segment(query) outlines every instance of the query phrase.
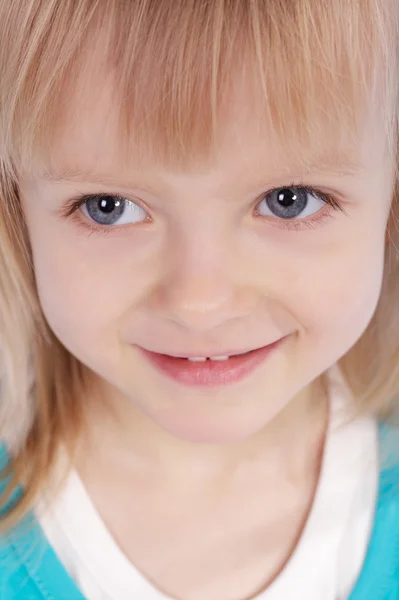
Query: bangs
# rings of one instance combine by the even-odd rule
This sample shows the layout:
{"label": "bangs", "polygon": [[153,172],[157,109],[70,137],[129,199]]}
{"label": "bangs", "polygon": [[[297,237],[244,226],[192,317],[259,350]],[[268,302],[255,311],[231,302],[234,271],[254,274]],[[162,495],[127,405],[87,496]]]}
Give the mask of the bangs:
{"label": "bangs", "polygon": [[118,140],[124,153],[145,155],[158,162],[182,165],[208,158],[215,152],[230,115],[238,81],[245,88],[251,104],[248,108],[259,126],[281,140],[285,138],[298,149],[323,146],[327,130],[337,137],[355,133],[367,116],[368,106],[376,103],[384,108],[384,125],[393,145],[396,138],[398,78],[398,7],[393,0],[332,1],[307,0],[137,0],[129,2],[90,0],[54,2],[14,0],[10,9],[4,1],[0,7],[1,46],[0,53],[0,159],[10,168],[29,170],[39,157],[46,161],[50,158],[59,133],[79,111],[79,101],[90,91],[92,97],[105,81],[112,81],[112,105],[117,112]]}

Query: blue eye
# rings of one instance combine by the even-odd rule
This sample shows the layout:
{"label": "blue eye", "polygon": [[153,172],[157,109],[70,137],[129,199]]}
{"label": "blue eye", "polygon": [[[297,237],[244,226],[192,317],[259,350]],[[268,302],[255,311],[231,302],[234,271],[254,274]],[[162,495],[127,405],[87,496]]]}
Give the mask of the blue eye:
{"label": "blue eye", "polygon": [[91,196],[82,204],[80,208],[85,217],[99,225],[106,226],[124,225],[146,221],[148,217],[146,211],[134,202],[118,196],[110,194],[100,194]]}
{"label": "blue eye", "polygon": [[296,186],[294,187],[284,187],[273,190],[266,195],[258,205],[257,212],[262,216],[273,216],[284,220],[299,218],[306,218],[316,213],[327,203],[332,203],[327,197],[312,190],[304,187]]}

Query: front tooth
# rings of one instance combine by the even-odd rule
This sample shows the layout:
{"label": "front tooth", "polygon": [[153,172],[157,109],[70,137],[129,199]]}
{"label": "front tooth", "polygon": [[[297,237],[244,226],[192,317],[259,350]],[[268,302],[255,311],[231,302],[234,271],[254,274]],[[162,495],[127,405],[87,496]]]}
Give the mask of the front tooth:
{"label": "front tooth", "polygon": [[229,356],[213,356],[215,357],[210,357],[210,360],[219,361],[225,361],[229,359]]}
{"label": "front tooth", "polygon": [[205,362],[207,360],[206,357],[188,357],[188,360],[194,362]]}

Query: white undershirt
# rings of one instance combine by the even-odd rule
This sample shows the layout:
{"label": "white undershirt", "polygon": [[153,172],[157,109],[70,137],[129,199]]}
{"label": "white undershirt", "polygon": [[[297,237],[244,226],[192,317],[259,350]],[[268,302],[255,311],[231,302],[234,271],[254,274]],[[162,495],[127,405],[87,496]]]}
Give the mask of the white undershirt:
{"label": "white undershirt", "polygon": [[[309,517],[295,551],[278,577],[256,600],[288,600],[302,598],[308,600],[346,600],[357,578],[363,562],[372,523],[378,482],[377,427],[372,419],[364,418],[342,425],[342,408],[345,404],[342,387],[335,383],[331,390],[331,415],[318,487]],[[54,504],[49,509],[43,499],[37,508],[37,516],[46,535],[69,573],[88,600],[172,600],[155,588],[129,561],[119,548],[102,521],[76,472],[72,472]]]}

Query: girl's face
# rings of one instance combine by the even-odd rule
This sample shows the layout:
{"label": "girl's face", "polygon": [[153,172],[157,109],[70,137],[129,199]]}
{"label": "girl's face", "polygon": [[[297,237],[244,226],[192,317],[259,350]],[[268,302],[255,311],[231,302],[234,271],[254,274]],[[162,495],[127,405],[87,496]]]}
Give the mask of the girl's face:
{"label": "girl's face", "polygon": [[[232,102],[231,115],[214,162],[191,169],[177,171],[159,164],[126,162],[119,159],[111,97],[105,87],[103,95],[74,111],[74,117],[52,150],[52,161],[44,175],[42,169],[20,178],[21,197],[30,235],[40,300],[47,322],[67,349],[100,377],[113,400],[132,405],[161,428],[184,440],[222,443],[244,439],[267,425],[288,403],[351,348],[367,327],[379,298],[383,269],[386,225],[392,193],[393,178],[378,117],[369,120],[357,139],[335,145],[326,132],[324,155],[310,151],[305,156],[286,153],[286,144],[279,144],[261,132],[251,110],[251,94],[242,90]],[[173,356],[221,356],[258,348],[281,341],[253,371],[240,380],[223,385],[188,385],[164,374],[148,360],[142,349]],[[77,199],[87,199],[79,208]]]}

